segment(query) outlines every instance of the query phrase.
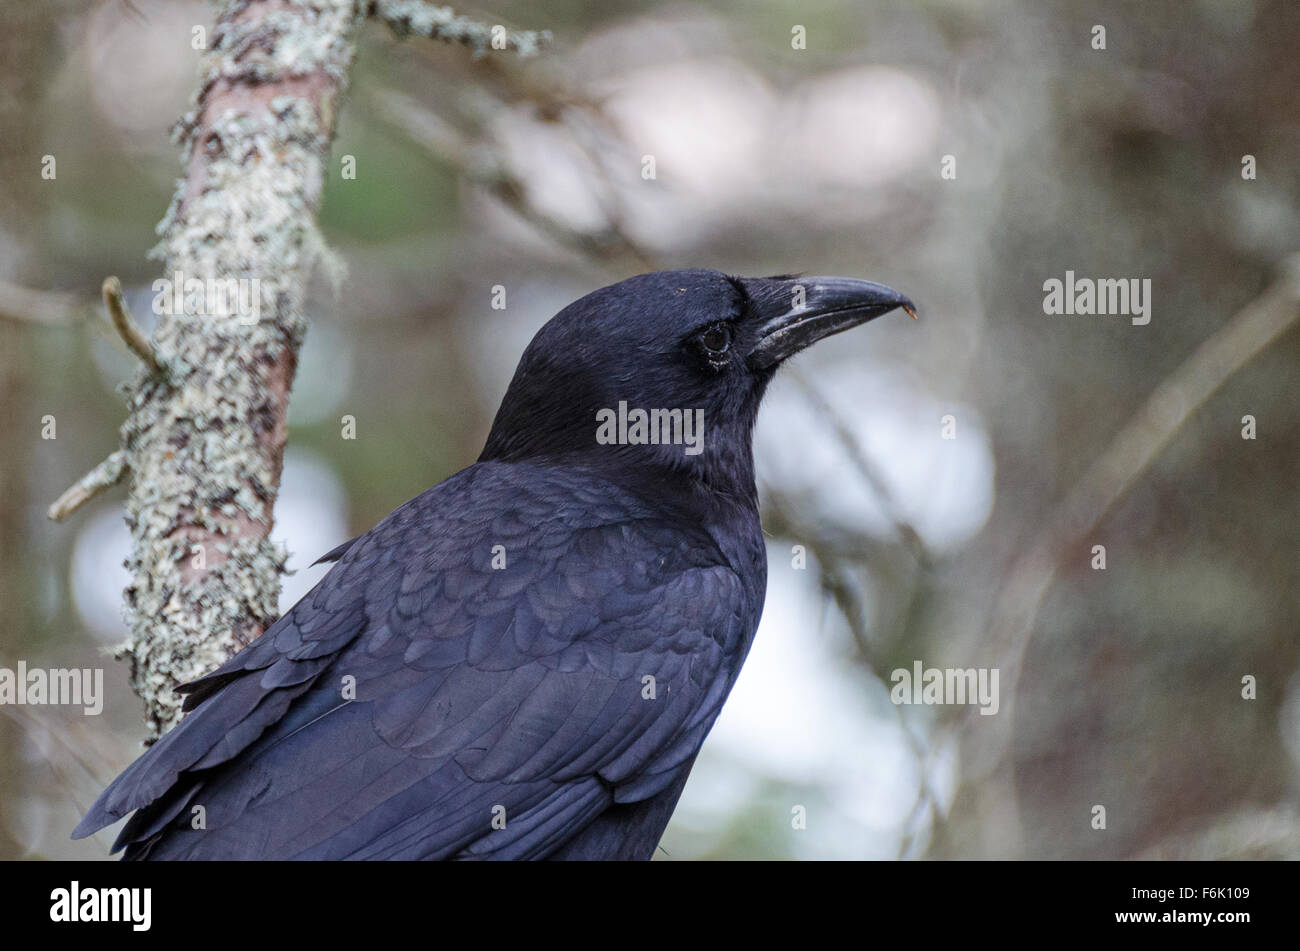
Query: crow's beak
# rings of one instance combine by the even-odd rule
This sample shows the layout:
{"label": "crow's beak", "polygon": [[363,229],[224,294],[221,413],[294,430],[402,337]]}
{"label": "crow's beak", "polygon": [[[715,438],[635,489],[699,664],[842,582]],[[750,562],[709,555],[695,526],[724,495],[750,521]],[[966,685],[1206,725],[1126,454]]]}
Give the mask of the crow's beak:
{"label": "crow's beak", "polygon": [[915,319],[915,307],[907,297],[887,286],[869,281],[838,277],[810,277],[785,279],[746,279],[744,283],[759,311],[759,336],[748,355],[748,364],[755,369],[769,368],[825,337],[841,332],[901,307]]}

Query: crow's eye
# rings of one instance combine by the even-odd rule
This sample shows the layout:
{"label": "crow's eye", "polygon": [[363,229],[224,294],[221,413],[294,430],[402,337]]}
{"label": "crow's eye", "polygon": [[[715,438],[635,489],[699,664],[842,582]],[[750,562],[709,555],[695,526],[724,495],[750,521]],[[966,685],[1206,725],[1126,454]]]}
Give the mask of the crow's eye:
{"label": "crow's eye", "polygon": [[726,354],[730,347],[732,338],[730,328],[723,323],[709,328],[702,333],[697,338],[701,347],[711,359],[722,357]]}

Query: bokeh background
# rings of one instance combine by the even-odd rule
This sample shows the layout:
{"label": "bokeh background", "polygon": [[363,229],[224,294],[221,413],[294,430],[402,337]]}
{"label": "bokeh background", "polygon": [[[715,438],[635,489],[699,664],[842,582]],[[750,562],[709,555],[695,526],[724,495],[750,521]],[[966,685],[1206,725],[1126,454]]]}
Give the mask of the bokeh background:
{"label": "bokeh background", "polygon": [[[483,57],[366,27],[341,120],[320,221],[339,266],[316,276],[275,531],[291,553],[285,607],[320,578],[310,561],[475,458],[517,358],[533,332],[567,301],[620,278],[659,267],[708,266],[748,276],[795,271],[868,277],[905,290],[921,305],[919,324],[894,315],[805,354],[772,388],[755,437],[771,563],[767,609],[749,662],[695,769],[660,858],[1300,857],[1299,501],[1298,334],[1293,328],[1238,355],[1242,368],[1210,381],[1188,359],[1269,288],[1300,244],[1300,5],[1284,0],[1093,2],[923,0],[919,2],[500,3],[460,12],[556,35],[542,58]],[[96,304],[100,281],[115,273],[145,326],[158,265],[146,258],[180,168],[168,131],[195,87],[194,25],[212,23],[212,8],[186,0],[0,4],[0,666],[105,667],[108,699],[99,718],[61,707],[0,706],[0,858],[106,857],[111,834],[73,844],[67,834],[96,793],[140,751],[140,706],[106,650],[126,636],[119,612],[126,544],[119,487],[59,525],[45,520],[46,505],[115,447],[131,360]],[[891,704],[889,672],[919,660],[929,667],[1000,667],[1001,710]],[[1043,281],[1078,276],[1151,279],[1152,320],[1043,314]],[[1112,492],[1080,535],[1053,533],[1097,460],[1127,459],[1135,477]],[[1181,374],[1211,391],[1204,403],[1174,409],[1175,424],[1117,445],[1152,393]],[[340,439],[342,415],[357,417],[358,439]],[[508,288],[506,310],[490,308],[492,286]],[[42,156],[56,156],[57,179],[41,179]],[[41,439],[43,416],[57,418],[57,439]],[[356,157],[355,181],[339,174],[343,155]],[[1257,439],[1242,439],[1243,415],[1256,418]],[[1257,177],[1242,178],[1242,156],[1255,155]],[[1106,570],[1091,567],[1096,544],[1107,548]],[[1093,49],[1094,24],[1106,27],[1106,50]],[[806,28],[806,49],[792,49],[793,27]],[[1017,577],[1042,581],[1022,598]]]}

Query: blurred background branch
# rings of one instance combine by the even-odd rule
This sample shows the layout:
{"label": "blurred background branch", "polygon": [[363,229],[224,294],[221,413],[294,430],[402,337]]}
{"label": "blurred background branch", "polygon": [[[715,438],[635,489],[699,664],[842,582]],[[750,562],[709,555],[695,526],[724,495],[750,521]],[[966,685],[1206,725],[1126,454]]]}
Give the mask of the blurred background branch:
{"label": "blurred background branch", "polygon": [[44,291],[20,286],[11,282],[0,280],[0,317],[12,321],[54,326],[64,325],[86,319],[91,309],[75,293]]}
{"label": "blurred background branch", "polygon": [[1003,656],[999,666],[1006,690],[1001,716],[990,729],[975,712],[966,715],[968,764],[966,780],[986,803],[984,821],[997,823],[1002,849],[1012,856],[1024,849],[1015,808],[1017,791],[1012,764],[1007,762],[1016,725],[1018,685],[1042,603],[1067,557],[1087,559],[1087,543],[1105,516],[1169,444],[1174,435],[1216,390],[1300,318],[1300,253],[1284,259],[1274,283],[1203,342],[1188,359],[1162,380],[1134,415],[1090,465],[1047,520],[1025,545],[1025,553],[1013,564],[998,595],[988,627],[989,644]]}

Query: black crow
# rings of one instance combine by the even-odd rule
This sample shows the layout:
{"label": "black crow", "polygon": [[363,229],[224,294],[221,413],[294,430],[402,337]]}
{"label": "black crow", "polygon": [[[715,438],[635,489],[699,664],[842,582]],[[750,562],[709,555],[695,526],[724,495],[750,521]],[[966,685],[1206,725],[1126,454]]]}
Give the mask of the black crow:
{"label": "black crow", "polygon": [[880,283],[832,277],[742,279],[703,269],[640,275],[590,294],[562,310],[540,330],[524,353],[477,462],[397,509],[373,529],[324,556],[337,563],[311,592],[224,666],[185,687],[187,716],[119,776],[98,799],[73,835],[81,838],[134,811],[114,846],[129,859],[647,859],[652,856],[698,753],[740,670],[760,618],[767,577],[750,442],[763,390],[782,361],[817,340],[912,303]]}

